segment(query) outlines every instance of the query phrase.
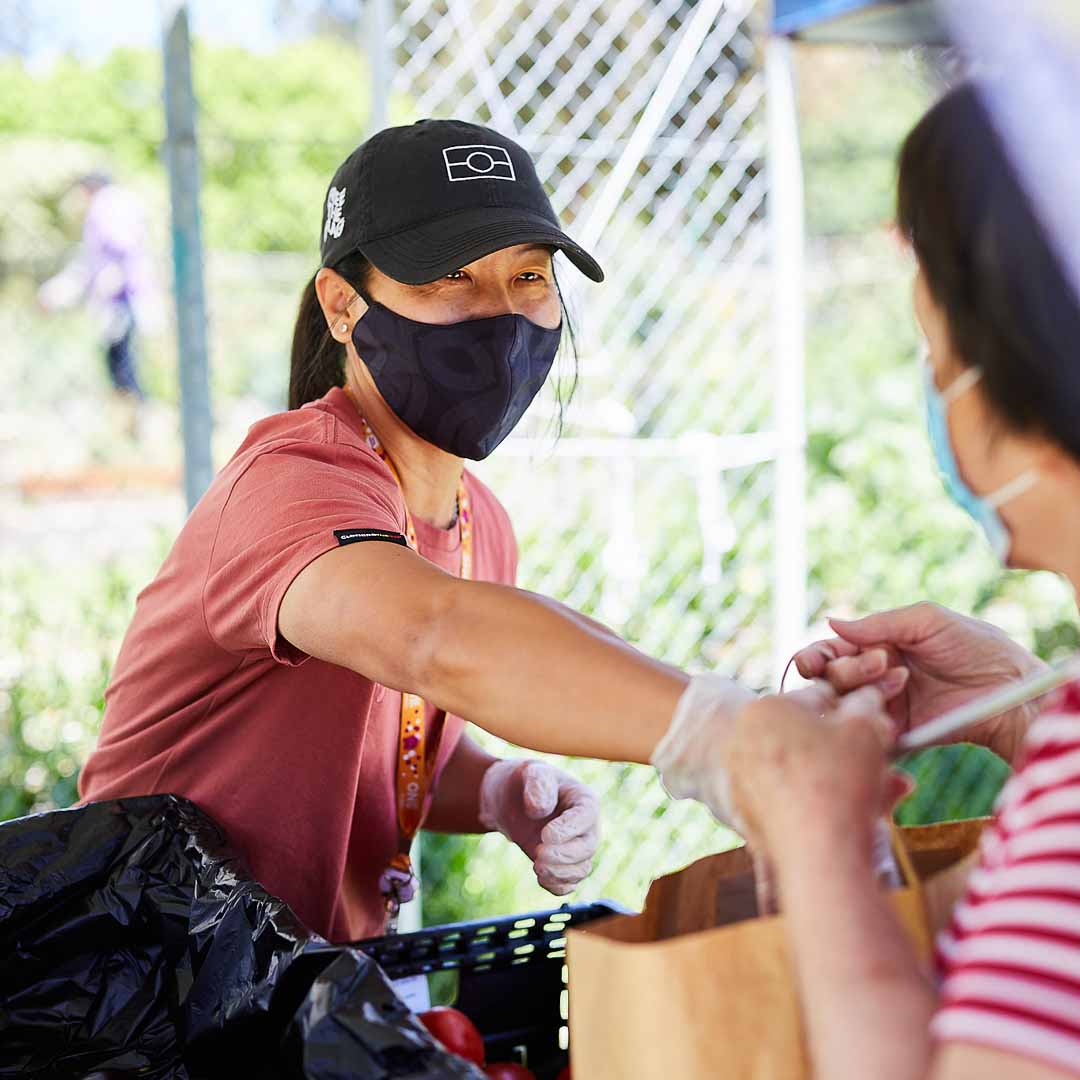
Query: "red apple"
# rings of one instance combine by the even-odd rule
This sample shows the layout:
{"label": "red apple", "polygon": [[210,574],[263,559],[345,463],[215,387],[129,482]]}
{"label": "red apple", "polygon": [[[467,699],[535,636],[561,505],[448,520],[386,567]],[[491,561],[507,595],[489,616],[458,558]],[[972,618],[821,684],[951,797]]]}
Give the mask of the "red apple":
{"label": "red apple", "polygon": [[431,1035],[449,1051],[478,1065],[483,1066],[485,1059],[485,1051],[482,1037],[478,1029],[465,1014],[453,1008],[441,1006],[420,1014],[419,1018]]}
{"label": "red apple", "polygon": [[492,1080],[536,1080],[535,1075],[528,1069],[518,1063],[494,1063],[486,1066],[485,1073]]}

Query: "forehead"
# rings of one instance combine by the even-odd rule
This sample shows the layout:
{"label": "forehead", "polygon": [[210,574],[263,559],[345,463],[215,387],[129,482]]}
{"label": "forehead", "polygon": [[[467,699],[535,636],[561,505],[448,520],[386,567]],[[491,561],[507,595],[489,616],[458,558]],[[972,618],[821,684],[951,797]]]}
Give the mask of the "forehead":
{"label": "forehead", "polygon": [[472,269],[496,268],[501,264],[513,262],[528,258],[550,260],[555,250],[550,245],[540,244],[518,244],[500,249],[462,266]]}

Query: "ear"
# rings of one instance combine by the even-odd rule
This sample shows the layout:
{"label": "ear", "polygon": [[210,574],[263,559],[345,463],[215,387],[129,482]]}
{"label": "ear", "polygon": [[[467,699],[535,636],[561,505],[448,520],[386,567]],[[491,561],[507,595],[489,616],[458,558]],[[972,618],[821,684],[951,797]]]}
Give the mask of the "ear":
{"label": "ear", "polygon": [[333,269],[323,268],[318,271],[315,280],[316,293],[331,335],[338,342],[344,344],[350,341],[353,326],[366,310],[368,305],[357,294],[355,289]]}

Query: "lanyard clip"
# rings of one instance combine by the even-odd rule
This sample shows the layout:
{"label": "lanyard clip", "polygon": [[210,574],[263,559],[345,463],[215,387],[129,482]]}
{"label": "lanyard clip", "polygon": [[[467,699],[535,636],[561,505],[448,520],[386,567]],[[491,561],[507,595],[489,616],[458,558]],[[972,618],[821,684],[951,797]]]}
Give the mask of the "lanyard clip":
{"label": "lanyard clip", "polygon": [[380,890],[384,898],[387,917],[386,934],[397,934],[399,916],[401,906],[415,898],[417,882],[409,856],[404,853],[395,856],[380,878]]}

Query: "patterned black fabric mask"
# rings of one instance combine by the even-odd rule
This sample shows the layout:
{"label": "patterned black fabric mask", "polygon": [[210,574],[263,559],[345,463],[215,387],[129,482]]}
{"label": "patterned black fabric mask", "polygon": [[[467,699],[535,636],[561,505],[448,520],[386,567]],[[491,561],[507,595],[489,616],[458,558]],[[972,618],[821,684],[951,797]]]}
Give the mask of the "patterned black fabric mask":
{"label": "patterned black fabric mask", "polygon": [[453,455],[474,460],[485,459],[515,427],[549,375],[561,338],[561,327],[549,330],[516,313],[446,324],[429,324],[408,319],[371,300],[367,310],[355,325],[351,336],[377,387],[391,409],[418,436]]}

